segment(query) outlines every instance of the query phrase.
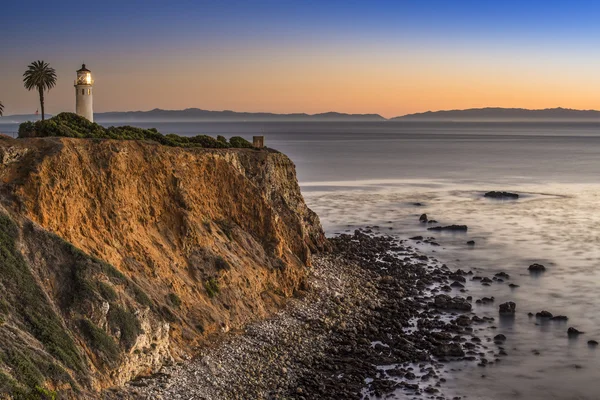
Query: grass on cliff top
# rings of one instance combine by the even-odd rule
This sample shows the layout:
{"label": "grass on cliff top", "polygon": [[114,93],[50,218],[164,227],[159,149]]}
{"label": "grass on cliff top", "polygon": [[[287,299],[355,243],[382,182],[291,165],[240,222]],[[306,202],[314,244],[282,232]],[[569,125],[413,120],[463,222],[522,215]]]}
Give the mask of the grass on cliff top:
{"label": "grass on cliff top", "polygon": [[150,140],[167,146],[178,147],[223,148],[252,148],[252,144],[239,136],[234,136],[228,141],[222,136],[215,138],[205,135],[199,135],[191,137],[186,137],[173,134],[163,135],[154,128],[146,129],[129,126],[112,127],[106,128],[73,113],[61,113],[47,120],[34,122],[29,121],[21,124],[19,128],[19,137],[51,137],[56,136],[60,137],[81,138],[115,139],[120,140]]}

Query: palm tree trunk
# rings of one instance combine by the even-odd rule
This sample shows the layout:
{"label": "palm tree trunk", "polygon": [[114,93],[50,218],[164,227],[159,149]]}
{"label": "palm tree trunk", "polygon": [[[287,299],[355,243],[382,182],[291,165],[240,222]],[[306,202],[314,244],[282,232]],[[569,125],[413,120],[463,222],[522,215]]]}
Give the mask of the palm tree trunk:
{"label": "palm tree trunk", "polygon": [[42,121],[44,121],[44,93],[43,88],[40,87],[39,89],[40,101],[41,109]]}

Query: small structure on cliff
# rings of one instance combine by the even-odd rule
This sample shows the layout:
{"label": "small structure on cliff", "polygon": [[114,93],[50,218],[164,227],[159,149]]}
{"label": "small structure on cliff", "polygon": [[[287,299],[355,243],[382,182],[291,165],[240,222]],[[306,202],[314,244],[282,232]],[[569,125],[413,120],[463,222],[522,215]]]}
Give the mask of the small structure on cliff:
{"label": "small structure on cliff", "polygon": [[253,136],[253,147],[256,148],[264,148],[264,136]]}
{"label": "small structure on cliff", "polygon": [[82,68],[77,71],[77,77],[74,84],[76,91],[76,114],[85,118],[92,122],[93,122],[93,82],[91,75],[91,71],[87,69],[85,64],[82,64]]}

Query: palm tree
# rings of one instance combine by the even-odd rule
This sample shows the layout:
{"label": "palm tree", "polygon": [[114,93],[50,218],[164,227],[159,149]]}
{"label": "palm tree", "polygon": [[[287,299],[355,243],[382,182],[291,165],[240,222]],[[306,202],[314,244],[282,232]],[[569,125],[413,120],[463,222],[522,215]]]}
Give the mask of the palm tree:
{"label": "palm tree", "polygon": [[39,60],[31,63],[23,75],[24,79],[23,80],[25,88],[29,90],[37,89],[40,97],[42,120],[44,120],[44,91],[49,90],[56,85],[57,77],[54,68],[51,68],[48,63]]}
{"label": "palm tree", "polygon": [[1,101],[0,104],[0,116],[1,116],[3,115],[4,107]]}

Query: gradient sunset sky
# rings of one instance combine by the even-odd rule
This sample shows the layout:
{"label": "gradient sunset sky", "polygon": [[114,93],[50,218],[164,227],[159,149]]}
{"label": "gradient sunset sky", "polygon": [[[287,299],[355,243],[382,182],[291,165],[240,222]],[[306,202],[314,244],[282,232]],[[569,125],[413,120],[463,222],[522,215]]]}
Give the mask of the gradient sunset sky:
{"label": "gradient sunset sky", "polygon": [[231,1],[32,1],[11,1],[3,6],[0,16],[0,100],[5,104],[5,114],[32,113],[39,107],[36,93],[24,90],[21,75],[30,62],[39,59],[47,61],[58,71],[58,84],[47,96],[47,112],[74,111],[74,72],[85,62],[96,80],[94,99],[96,112],[133,110],[199,108],[217,110],[288,112],[320,112],[377,113],[390,117],[420,111],[492,106],[534,108],[563,107],[600,110],[600,2],[554,1]]}

